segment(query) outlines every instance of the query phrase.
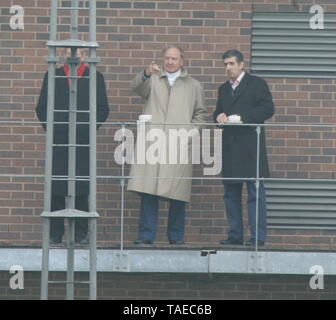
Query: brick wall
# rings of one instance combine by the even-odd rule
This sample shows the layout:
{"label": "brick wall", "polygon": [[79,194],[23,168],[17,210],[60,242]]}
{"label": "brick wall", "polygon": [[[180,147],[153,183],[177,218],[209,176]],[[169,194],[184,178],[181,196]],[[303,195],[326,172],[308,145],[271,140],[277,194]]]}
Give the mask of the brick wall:
{"label": "brick wall", "polygon": [[[212,275],[212,276],[196,274],[139,274],[135,273],[129,274],[98,273],[98,288],[97,299],[130,300],[140,299],[153,300],[201,300],[205,303],[209,300],[229,300],[233,299],[246,300],[254,299],[267,300],[335,300],[336,277],[326,276],[324,280],[324,288],[314,290],[309,287],[310,276],[281,275]],[[12,273],[0,272],[0,299],[39,299],[40,293],[40,272],[24,272],[24,289],[11,290],[9,284]],[[65,299],[66,294],[64,285],[52,285],[49,289],[49,299]],[[77,285],[75,292],[75,299],[87,299],[89,295],[87,286]],[[60,281],[65,279],[65,273],[52,273],[50,279]],[[87,275],[79,274],[78,280],[87,280]]]}
{"label": "brick wall", "polygon": [[[97,50],[101,60],[99,68],[105,76],[111,113],[108,121],[134,121],[140,113],[143,101],[130,91],[129,82],[136,73],[153,60],[160,61],[161,49],[169,43],[179,44],[186,52],[186,65],[190,74],[202,82],[209,111],[213,112],[218,86],[225,81],[221,57],[224,51],[233,47],[243,51],[249,64],[251,12],[308,11],[315,1],[266,0],[204,1],[150,1],[97,1],[97,38],[101,47]],[[50,0],[2,0],[0,10],[0,121],[37,121],[34,112],[44,73],[48,67],[43,58],[47,54],[48,22]],[[0,124],[0,244],[41,244],[41,218],[43,191],[43,179],[34,175],[43,175],[44,143],[44,133],[38,124]],[[272,175],[274,177],[333,178],[335,169],[335,131],[316,128],[284,128],[269,130],[267,137]],[[267,79],[274,97],[277,112],[270,122],[301,123],[335,123],[336,80],[314,79],[279,79]],[[215,244],[224,237],[227,227],[222,199],[223,188],[219,181],[195,181],[186,223],[186,242]],[[118,179],[105,178],[98,181],[98,210],[101,216],[98,227],[98,240],[101,245],[113,245],[120,241],[120,185]],[[284,230],[270,232],[269,243],[294,246],[312,243],[317,246],[333,245],[336,241],[334,232]],[[113,152],[118,144],[112,139],[118,127],[106,123],[98,132],[98,175],[117,176],[121,174],[121,167],[115,164]],[[138,199],[136,195],[125,193],[124,239],[128,245],[136,236],[138,213]],[[24,30],[11,30],[9,26],[10,15],[9,8],[13,5],[22,5],[25,11]],[[166,243],[166,215],[163,209],[159,222],[157,243]],[[69,12],[62,12],[60,19],[60,39],[68,38]],[[335,0],[320,0],[325,12],[336,12]],[[82,25],[80,37],[86,40],[87,20],[82,11],[79,21]],[[69,5],[69,1],[60,1],[64,5]],[[22,177],[12,176],[25,174],[30,176]],[[199,167],[195,169],[196,176],[200,171]]]}
{"label": "brick wall", "polygon": [[[247,300],[335,300],[335,277],[324,277],[324,288],[314,290],[309,287],[310,276],[258,275],[211,275],[213,276],[194,274],[182,275],[160,274],[122,274],[98,273],[98,299],[124,300],[129,299],[135,300],[139,299],[154,300],[203,300],[205,304],[209,300],[230,300],[234,299]],[[1,271],[0,276],[1,299],[39,299],[40,291],[40,274],[36,272],[26,272],[24,279],[24,290],[13,290],[9,288],[9,282],[12,275]],[[63,300],[66,294],[63,285],[54,285],[49,290],[49,299],[58,299]],[[78,285],[75,291],[75,299],[87,299],[89,294],[87,287]],[[64,280],[64,274],[51,274],[51,280]],[[79,280],[87,280],[84,275],[80,275]]]}

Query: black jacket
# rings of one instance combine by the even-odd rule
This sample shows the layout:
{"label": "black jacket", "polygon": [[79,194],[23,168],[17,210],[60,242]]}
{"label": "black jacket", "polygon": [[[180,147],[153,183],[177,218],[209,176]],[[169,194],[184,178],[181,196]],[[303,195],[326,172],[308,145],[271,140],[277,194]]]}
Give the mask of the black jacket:
{"label": "black jacket", "polygon": [[[218,92],[218,98],[214,115],[214,121],[217,122],[216,119],[219,114],[224,112],[227,116],[235,114],[240,115],[243,123],[252,123],[260,124],[274,115],[274,106],[269,88],[265,80],[259,77],[246,73],[238,87],[233,92],[229,81],[220,86]],[[233,178],[246,177],[251,178],[256,176],[257,146],[257,138],[256,127],[244,126],[223,126],[222,141],[222,175],[226,178],[235,177]],[[269,170],[267,158],[265,138],[265,131],[262,127],[260,138],[260,164],[259,168],[260,172],[259,177],[269,177]],[[223,183],[232,183],[241,181],[228,180],[224,180]]]}
{"label": "black jacket", "polygon": [[[103,75],[97,71],[97,122],[103,122],[108,118],[109,111],[104,79]],[[55,123],[54,128],[54,144],[69,144],[68,124],[56,124],[56,122],[69,122],[69,112],[54,112],[54,119]],[[68,147],[61,146],[53,147],[53,158],[52,175],[68,175]],[[66,78],[56,78],[55,87],[55,110],[69,110],[69,87]],[[89,147],[76,147],[76,176],[89,176]],[[89,110],[89,79],[77,79],[78,84],[77,89],[77,110]],[[45,122],[47,115],[47,99],[48,73],[46,73],[44,79],[40,95],[36,109],[37,116],[39,120]],[[89,124],[77,124],[76,141],[77,144],[89,144]],[[52,195],[67,195],[67,182],[58,180],[52,182]],[[76,195],[89,195],[89,181],[76,181]],[[89,122],[89,113],[77,113],[77,122]],[[63,67],[56,69],[56,75],[65,76]],[[82,76],[89,76],[89,69],[87,68]],[[42,124],[45,130],[47,125]]]}

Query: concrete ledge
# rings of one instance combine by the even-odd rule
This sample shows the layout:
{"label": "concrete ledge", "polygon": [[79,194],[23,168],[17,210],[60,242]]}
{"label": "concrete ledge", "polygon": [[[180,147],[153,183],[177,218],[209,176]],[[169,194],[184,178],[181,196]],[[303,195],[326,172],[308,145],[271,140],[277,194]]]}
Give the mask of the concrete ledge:
{"label": "concrete ledge", "polygon": [[[216,250],[212,253],[202,255],[202,250],[130,250],[98,249],[97,254],[97,272],[130,272],[163,273],[229,273],[252,274],[289,274],[306,275],[311,274],[311,266],[318,265],[322,267],[325,275],[336,275],[336,252],[308,252],[242,251],[232,251]],[[24,271],[41,271],[42,250],[38,248],[0,248],[0,271],[9,271],[14,264],[22,267]],[[50,271],[66,271],[66,249],[50,249]],[[89,251],[85,249],[75,249],[75,271],[89,271]]]}

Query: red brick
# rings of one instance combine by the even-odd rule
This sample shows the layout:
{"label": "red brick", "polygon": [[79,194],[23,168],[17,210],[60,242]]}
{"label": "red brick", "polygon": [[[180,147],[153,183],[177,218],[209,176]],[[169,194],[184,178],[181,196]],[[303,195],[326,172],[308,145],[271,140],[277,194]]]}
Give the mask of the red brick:
{"label": "red brick", "polygon": [[[135,96],[128,87],[133,75],[152,60],[161,60],[161,48],[168,43],[176,43],[186,49],[186,61],[191,73],[200,79],[205,88],[206,102],[212,112],[216,101],[218,86],[226,80],[221,59],[222,52],[233,47],[243,50],[248,67],[250,56],[250,35],[239,35],[248,31],[252,11],[285,11],[291,8],[287,0],[279,0],[276,4],[269,0],[247,1],[164,1],[156,0],[123,2],[125,1],[99,1],[97,40],[101,46],[97,51],[102,60],[98,67],[105,75],[111,111],[109,121],[126,121],[135,120],[142,109],[143,100]],[[44,72],[48,69],[43,57],[49,54],[46,45],[50,0],[27,0],[24,31],[1,31],[0,90],[1,119],[37,120],[34,112]],[[333,151],[336,147],[334,132],[321,129],[283,127],[268,128],[269,156],[273,177],[329,177],[335,170],[333,162],[326,162],[334,157]],[[266,81],[270,85],[276,106],[275,115],[269,123],[276,123],[281,121],[294,123],[299,122],[336,123],[334,91],[335,79],[270,78]],[[0,210],[2,224],[17,225],[17,239],[7,239],[8,242],[38,242],[41,237],[41,221],[38,215],[42,209],[43,200],[43,179],[0,179],[0,193],[3,197]],[[188,209],[186,238],[192,243],[217,243],[221,229],[226,233],[227,225],[223,201],[223,188],[220,181],[194,182],[192,201]],[[45,136],[40,126],[24,126],[0,125],[1,151],[0,171],[10,173],[19,172],[43,174],[44,144]],[[112,233],[119,231],[120,210],[114,207],[120,206],[120,184],[115,178],[99,181],[99,210],[105,217],[99,224],[100,236],[108,246],[118,241],[118,236]],[[99,174],[120,174],[120,167],[114,163],[113,153],[117,144],[112,140],[116,127],[104,125],[99,132]],[[288,238],[292,235],[290,230],[284,230],[275,235],[272,241],[276,244],[292,246],[311,242],[320,247],[332,240],[333,234],[327,234],[313,240],[314,232],[297,231],[296,237]],[[129,242],[136,237],[139,199],[126,192],[126,209],[127,219],[125,240]],[[166,218],[160,220],[158,239],[165,244],[165,228]],[[326,0],[321,3],[327,11],[334,12],[336,8]],[[64,26],[69,23],[69,12],[63,12],[61,20]],[[219,293],[221,298],[234,297],[236,292]],[[24,232],[25,224],[34,225],[34,232]],[[200,235],[200,227],[205,221],[211,225],[202,228],[207,236]],[[240,298],[267,297],[242,293]],[[126,292],[108,291],[112,295],[125,296]],[[306,11],[308,4],[299,4],[297,10]],[[211,297],[210,293],[203,291],[197,297]],[[4,0],[3,7],[11,7],[12,1]],[[85,12],[81,12],[79,21],[83,24]],[[202,173],[200,166],[194,171],[199,177]],[[8,19],[8,14],[2,11],[0,18]],[[62,31],[61,38],[65,39],[69,35]],[[321,156],[322,147],[329,156]],[[276,296],[276,287],[268,289]],[[188,296],[188,288],[181,289]],[[174,292],[166,297],[177,297]]]}

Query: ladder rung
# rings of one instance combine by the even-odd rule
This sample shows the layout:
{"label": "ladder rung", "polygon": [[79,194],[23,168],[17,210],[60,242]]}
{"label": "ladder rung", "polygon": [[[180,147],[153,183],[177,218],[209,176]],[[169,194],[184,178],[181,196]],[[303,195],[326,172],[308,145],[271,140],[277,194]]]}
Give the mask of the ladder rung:
{"label": "ladder rung", "polygon": [[54,144],[51,146],[56,146],[71,147],[90,147],[90,145],[88,144]]}
{"label": "ladder rung", "polygon": [[[63,175],[53,175],[52,178],[69,178],[67,176]],[[75,176],[74,179],[79,178],[84,178],[82,179],[86,178],[89,178],[89,176]]]}
{"label": "ladder rung", "polygon": [[54,112],[61,113],[67,112],[72,113],[90,113],[90,111],[88,110],[54,110]]}
{"label": "ladder rung", "polygon": [[[90,249],[90,248],[89,244],[82,244],[76,243],[75,242],[74,247],[69,247],[65,245],[66,246],[60,247],[58,248],[63,249],[69,250],[70,249],[74,249],[74,251],[79,250],[83,250]],[[57,249],[56,247],[55,249]]]}
{"label": "ladder rung", "polygon": [[57,7],[57,10],[90,10],[90,8],[86,7]]}
{"label": "ladder rung", "polygon": [[87,76],[55,76],[55,78],[63,78],[78,79],[88,79],[91,77]]}
{"label": "ladder rung", "polygon": [[55,181],[90,181],[90,178],[62,178],[52,177],[52,180]]}
{"label": "ladder rung", "polygon": [[90,284],[90,281],[48,281],[48,283],[55,284]]}
{"label": "ladder rung", "polygon": [[[69,122],[65,122],[59,121],[61,122],[55,122],[52,124],[57,125],[69,125]],[[87,122],[76,122],[76,125],[88,125],[91,123]],[[102,124],[104,123],[96,122],[98,124]],[[41,122],[46,124],[48,122]]]}
{"label": "ladder rung", "polygon": [[57,217],[68,218],[98,218],[99,216],[97,212],[88,212],[75,209],[71,209],[70,208],[66,209],[49,212],[50,211],[43,211],[41,215],[42,218],[53,218]]}
{"label": "ladder rung", "polygon": [[[67,243],[64,243],[64,245],[62,241],[62,243],[53,243],[49,244],[49,248],[54,249],[72,249],[76,250],[80,248],[81,249],[85,248],[89,249],[90,247],[90,243],[83,244],[75,242],[74,241],[73,246],[68,247]],[[69,219],[67,218],[66,218],[64,219]]]}
{"label": "ladder rung", "polygon": [[[78,245],[78,247],[77,245],[75,249],[74,247],[74,251],[79,250],[83,250],[90,251],[90,247],[89,246],[85,247],[84,245]],[[64,246],[53,246],[49,248],[53,250],[58,250],[62,249],[63,250],[68,250],[73,248],[68,248]]]}
{"label": "ladder rung", "polygon": [[47,42],[47,46],[50,47],[56,47],[75,48],[98,48],[99,46],[97,42],[93,41],[84,41],[76,39],[69,39],[67,40],[50,40]]}

